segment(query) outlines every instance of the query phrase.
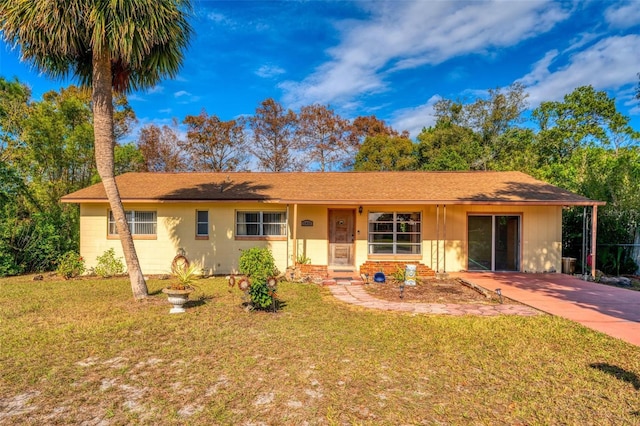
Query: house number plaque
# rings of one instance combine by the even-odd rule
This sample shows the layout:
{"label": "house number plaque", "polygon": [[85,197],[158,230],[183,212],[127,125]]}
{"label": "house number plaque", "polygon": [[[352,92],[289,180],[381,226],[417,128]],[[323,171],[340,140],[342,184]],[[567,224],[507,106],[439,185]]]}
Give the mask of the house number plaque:
{"label": "house number plaque", "polygon": [[313,225],[313,221],[311,220],[302,220],[301,222],[301,226],[306,227],[312,227]]}

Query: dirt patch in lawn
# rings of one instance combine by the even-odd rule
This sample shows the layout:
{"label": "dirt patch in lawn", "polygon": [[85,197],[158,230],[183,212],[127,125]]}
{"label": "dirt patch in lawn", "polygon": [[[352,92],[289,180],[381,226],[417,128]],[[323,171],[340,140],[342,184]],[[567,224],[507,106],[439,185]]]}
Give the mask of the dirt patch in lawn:
{"label": "dirt patch in lawn", "polygon": [[[400,284],[390,281],[383,284],[374,283],[365,285],[366,291],[376,298],[391,301],[400,301],[420,303],[461,304],[500,304],[500,298],[495,293],[479,288],[475,288],[459,279],[427,279],[425,280],[419,280],[415,286],[404,286],[404,290],[401,294]],[[503,304],[520,304],[512,300],[503,298]]]}

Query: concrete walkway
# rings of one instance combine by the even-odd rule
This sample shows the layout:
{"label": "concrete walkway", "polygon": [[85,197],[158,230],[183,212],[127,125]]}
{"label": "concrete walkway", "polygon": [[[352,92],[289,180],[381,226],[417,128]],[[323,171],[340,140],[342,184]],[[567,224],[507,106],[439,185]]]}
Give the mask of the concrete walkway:
{"label": "concrete walkway", "polygon": [[539,311],[523,305],[502,305],[446,304],[424,303],[394,302],[378,299],[370,295],[362,285],[331,285],[329,288],[332,294],[338,299],[347,303],[367,308],[423,314],[472,315],[493,316],[504,314],[530,316],[539,314]]}
{"label": "concrete walkway", "polygon": [[572,276],[560,274],[479,273],[461,273],[451,274],[469,281],[489,290],[501,289],[503,295],[545,312],[575,321],[585,326],[636,345],[640,346],[640,292],[581,280]]}

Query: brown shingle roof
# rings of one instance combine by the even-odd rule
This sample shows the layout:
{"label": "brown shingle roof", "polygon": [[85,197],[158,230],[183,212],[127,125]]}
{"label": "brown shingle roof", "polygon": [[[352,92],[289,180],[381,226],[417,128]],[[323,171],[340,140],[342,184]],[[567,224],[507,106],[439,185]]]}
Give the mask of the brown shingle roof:
{"label": "brown shingle roof", "polygon": [[[285,203],[317,204],[497,204],[584,205],[602,204],[538,180],[519,172],[334,172],[274,173],[241,172],[237,173],[129,173],[116,177],[123,202],[221,201],[255,201]],[[102,184],[97,184],[62,197],[62,201],[73,203],[103,202],[107,199]]]}

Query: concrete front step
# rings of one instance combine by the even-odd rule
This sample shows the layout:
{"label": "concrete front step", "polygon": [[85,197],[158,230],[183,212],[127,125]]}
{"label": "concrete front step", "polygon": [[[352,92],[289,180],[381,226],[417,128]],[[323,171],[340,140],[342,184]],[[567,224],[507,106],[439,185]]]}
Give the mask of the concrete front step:
{"label": "concrete front step", "polygon": [[340,285],[364,285],[363,281],[356,279],[326,279],[322,281],[323,286]]}

